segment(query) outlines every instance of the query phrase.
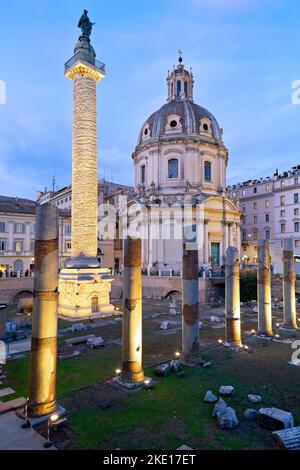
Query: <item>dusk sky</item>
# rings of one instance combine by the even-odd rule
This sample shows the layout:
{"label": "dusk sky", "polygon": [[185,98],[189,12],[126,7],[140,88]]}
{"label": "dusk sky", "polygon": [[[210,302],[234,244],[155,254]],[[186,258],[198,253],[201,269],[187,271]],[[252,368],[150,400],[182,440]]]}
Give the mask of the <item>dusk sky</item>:
{"label": "dusk sky", "polygon": [[107,77],[98,86],[99,176],[124,184],[133,184],[133,166],[131,156],[141,127],[149,115],[165,103],[167,94],[166,79],[167,73],[177,61],[178,50],[182,48],[185,68],[192,66],[195,80],[194,100],[210,110],[224,130],[224,141],[229,151],[228,184],[271,175],[277,167],[281,172],[299,163],[300,105],[292,104],[292,82],[300,79],[300,4],[299,0],[135,0],[64,0],[59,2],[55,0],[10,0],[1,4],[0,80],[6,83],[7,104],[0,104],[0,194],[31,198],[35,199],[35,192],[51,186],[51,180],[55,171],[58,188],[71,183],[72,82],[64,77],[64,64],[71,56],[80,31],[76,26],[84,8],[88,8],[90,20],[95,22],[91,40],[99,59],[107,65]]}

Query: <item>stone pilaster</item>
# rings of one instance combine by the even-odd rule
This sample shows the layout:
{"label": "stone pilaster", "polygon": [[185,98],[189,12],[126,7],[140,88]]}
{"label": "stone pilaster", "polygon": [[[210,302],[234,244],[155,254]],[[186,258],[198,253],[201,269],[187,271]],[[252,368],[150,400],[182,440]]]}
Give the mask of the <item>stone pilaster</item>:
{"label": "stone pilaster", "polygon": [[283,254],[282,260],[283,264],[283,303],[284,325],[285,327],[295,329],[297,328],[296,307],[295,284],[294,256],[294,251],[293,247],[294,239],[284,239]]}
{"label": "stone pilaster", "polygon": [[262,240],[258,240],[258,254],[257,277],[258,301],[258,333],[264,335],[269,336],[273,336],[272,323],[271,298],[271,278],[270,263],[269,246],[268,241]]}
{"label": "stone pilaster", "polygon": [[235,346],[241,346],[241,333],[240,310],[240,280],[239,257],[239,252],[235,247],[231,246],[227,248],[226,259],[226,267],[225,290],[225,306],[226,328],[226,341],[233,344]]}
{"label": "stone pilaster", "polygon": [[29,408],[31,416],[39,416],[51,413],[56,410],[56,367],[57,345],[57,296],[58,274],[58,222],[57,209],[51,205],[45,204],[37,207],[36,221],[35,264],[34,291],[34,306],[32,322],[31,359],[29,396]]}

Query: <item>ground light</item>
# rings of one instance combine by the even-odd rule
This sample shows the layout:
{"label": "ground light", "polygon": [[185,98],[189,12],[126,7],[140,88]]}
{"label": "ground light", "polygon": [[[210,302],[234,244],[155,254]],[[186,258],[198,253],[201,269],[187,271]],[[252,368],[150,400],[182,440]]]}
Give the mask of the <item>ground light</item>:
{"label": "ground light", "polygon": [[180,357],[180,352],[178,351],[175,352],[175,357]]}
{"label": "ground light", "polygon": [[115,372],[118,377],[121,373],[121,369],[117,368],[115,371]]}
{"label": "ground light", "polygon": [[58,419],[60,417],[56,414],[54,414],[50,416],[47,422],[47,440],[44,445],[45,448],[50,448],[53,444],[51,440],[50,439],[51,425],[55,423]]}
{"label": "ground light", "polygon": [[223,340],[222,339],[218,339],[218,342],[219,344],[223,344]]}

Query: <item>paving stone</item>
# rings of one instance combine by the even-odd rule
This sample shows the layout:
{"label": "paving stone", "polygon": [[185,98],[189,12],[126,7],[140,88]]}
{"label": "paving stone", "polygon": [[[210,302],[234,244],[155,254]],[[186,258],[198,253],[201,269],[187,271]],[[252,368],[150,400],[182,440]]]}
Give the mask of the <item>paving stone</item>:
{"label": "paving stone", "polygon": [[12,389],[8,387],[7,388],[1,389],[0,392],[0,397],[4,397],[11,394],[15,393],[16,392]]}

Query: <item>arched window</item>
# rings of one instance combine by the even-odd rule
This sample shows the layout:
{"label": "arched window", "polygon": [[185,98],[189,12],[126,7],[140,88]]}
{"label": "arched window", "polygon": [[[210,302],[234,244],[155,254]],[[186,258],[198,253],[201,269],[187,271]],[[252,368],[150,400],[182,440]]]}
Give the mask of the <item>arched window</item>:
{"label": "arched window", "polygon": [[186,80],[184,83],[184,93],[186,98],[188,98],[188,83]]}
{"label": "arched window", "polygon": [[168,178],[171,179],[178,178],[178,160],[176,159],[170,159],[168,162]]}
{"label": "arched window", "polygon": [[171,88],[171,98],[173,98],[174,92],[174,85],[172,81]]}
{"label": "arched window", "polygon": [[181,82],[179,79],[177,82],[177,98],[180,98],[181,96]]}
{"label": "arched window", "polygon": [[212,178],[210,177],[212,176],[211,173],[211,162],[206,161],[204,164],[204,177],[205,181],[211,181]]}
{"label": "arched window", "polygon": [[141,183],[144,184],[145,182],[145,178],[146,170],[145,165],[142,165],[141,168]]}

